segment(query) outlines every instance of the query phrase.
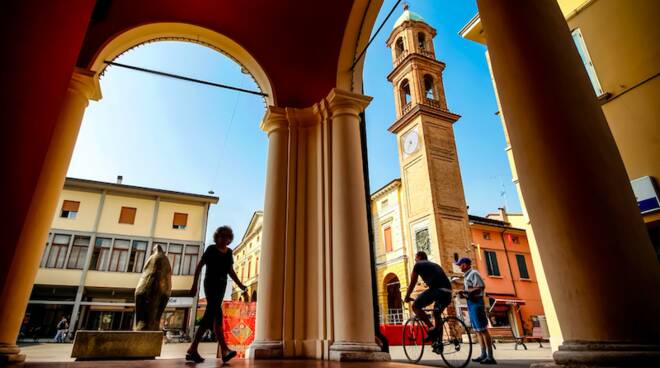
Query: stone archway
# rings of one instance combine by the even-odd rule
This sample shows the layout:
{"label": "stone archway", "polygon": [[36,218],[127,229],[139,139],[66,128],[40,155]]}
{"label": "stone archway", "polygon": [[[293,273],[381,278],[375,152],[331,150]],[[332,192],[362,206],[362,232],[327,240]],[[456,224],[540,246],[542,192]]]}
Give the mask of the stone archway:
{"label": "stone archway", "polygon": [[127,51],[133,48],[147,43],[168,40],[184,41],[203,45],[213,49],[229,57],[237,63],[252,76],[262,92],[266,94],[265,101],[267,106],[275,106],[277,102],[269,79],[265,71],[248,51],[232,39],[212,30],[192,24],[163,22],[146,24],[128,30],[118,35],[111,40],[101,49],[97,53],[88,69],[97,76],[101,75],[106,67],[105,61],[111,61]]}

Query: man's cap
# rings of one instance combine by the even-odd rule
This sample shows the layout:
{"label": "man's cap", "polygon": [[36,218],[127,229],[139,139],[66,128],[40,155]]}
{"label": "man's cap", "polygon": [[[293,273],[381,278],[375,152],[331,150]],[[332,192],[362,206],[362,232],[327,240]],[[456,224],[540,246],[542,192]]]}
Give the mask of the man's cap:
{"label": "man's cap", "polygon": [[464,257],[460,259],[456,262],[456,265],[467,264],[471,264],[471,259],[467,257]]}

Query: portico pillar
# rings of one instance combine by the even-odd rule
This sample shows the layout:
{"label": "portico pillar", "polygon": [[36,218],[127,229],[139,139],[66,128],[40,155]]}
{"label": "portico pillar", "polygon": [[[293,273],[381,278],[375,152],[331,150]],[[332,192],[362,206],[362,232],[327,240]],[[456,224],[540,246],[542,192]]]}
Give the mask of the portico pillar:
{"label": "portico pillar", "polygon": [[98,80],[93,73],[85,70],[78,69],[74,72],[56,124],[28,212],[16,246],[16,250],[5,279],[0,300],[0,320],[3,326],[0,330],[0,364],[6,362],[16,362],[24,360],[25,356],[19,353],[19,349],[15,344],[33,285],[57,203],[63,187],[66,174],[76,141],[84,112],[90,99],[97,100],[101,98]]}
{"label": "portico pillar", "polygon": [[555,0],[516,1],[512,0],[478,0],[479,11],[486,35],[495,79],[512,146],[520,182],[564,340],[554,356],[555,363],[561,366],[652,366],[660,360],[660,320],[653,315],[660,308],[660,269],[634,197],[621,157],[572,40],[565,20]]}
{"label": "portico pillar", "polygon": [[389,354],[381,352],[375,341],[371,292],[370,256],[366,213],[362,156],[358,114],[367,106],[371,98],[337,89],[333,89],[327,98],[331,120],[331,205],[332,263],[333,313],[334,341],[330,348],[330,360],[382,360],[389,359]]}
{"label": "portico pillar", "polygon": [[248,357],[252,359],[283,357],[283,324],[285,247],[286,239],[287,182],[288,172],[289,128],[285,109],[274,107],[269,107],[261,127],[268,135],[268,149],[267,170],[263,224],[263,236],[260,261],[259,281],[259,302],[257,306],[256,332],[255,340],[248,349]]}

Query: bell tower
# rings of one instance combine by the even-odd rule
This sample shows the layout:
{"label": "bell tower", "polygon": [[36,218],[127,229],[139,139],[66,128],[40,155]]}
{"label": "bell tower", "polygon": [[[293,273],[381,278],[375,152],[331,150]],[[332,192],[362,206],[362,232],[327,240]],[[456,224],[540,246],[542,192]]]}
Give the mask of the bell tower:
{"label": "bell tower", "polygon": [[452,125],[461,117],[448,111],[442,77],[445,64],[437,59],[433,43],[437,31],[404,5],[404,12],[397,20],[386,44],[392,51],[393,69],[386,78],[393,84],[397,119],[389,129],[397,138],[403,191],[402,206],[405,244],[408,256],[412,259],[417,251],[426,251],[430,259],[440,263],[447,272],[459,272],[454,264],[455,257],[471,256],[471,239],[467,211]]}

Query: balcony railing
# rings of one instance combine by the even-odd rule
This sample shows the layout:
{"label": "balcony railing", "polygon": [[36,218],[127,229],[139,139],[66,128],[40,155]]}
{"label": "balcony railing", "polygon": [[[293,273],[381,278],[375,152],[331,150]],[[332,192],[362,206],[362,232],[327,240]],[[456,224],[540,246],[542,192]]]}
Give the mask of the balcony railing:
{"label": "balcony railing", "polygon": [[[399,56],[397,56],[393,64],[394,68],[396,68],[405,59],[409,54],[414,53],[407,50],[403,50]],[[435,56],[433,52],[426,50],[420,50],[415,52],[413,52],[419,54],[432,59],[435,59]]]}
{"label": "balcony railing", "polygon": [[400,55],[396,58],[394,62],[394,66],[395,68],[408,56],[409,52],[407,50],[403,50]]}
{"label": "balcony railing", "polygon": [[386,313],[381,313],[379,317],[380,317],[380,324],[401,325],[409,318],[409,314],[407,310],[401,309],[388,309]]}
{"label": "balcony railing", "polygon": [[409,111],[410,111],[412,107],[412,103],[410,102],[403,106],[402,111],[402,115],[404,115]]}
{"label": "balcony railing", "polygon": [[433,52],[426,50],[420,50],[420,52],[419,53],[424,56],[433,59],[435,59],[435,56]]}
{"label": "balcony railing", "polygon": [[440,101],[433,99],[428,98],[424,98],[423,103],[424,104],[431,107],[439,109],[442,109],[442,107],[440,103]]}

